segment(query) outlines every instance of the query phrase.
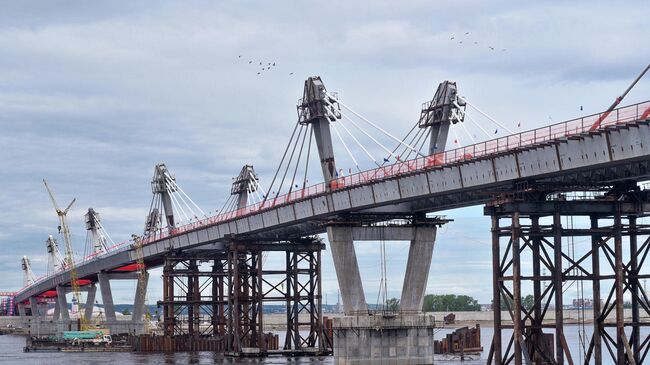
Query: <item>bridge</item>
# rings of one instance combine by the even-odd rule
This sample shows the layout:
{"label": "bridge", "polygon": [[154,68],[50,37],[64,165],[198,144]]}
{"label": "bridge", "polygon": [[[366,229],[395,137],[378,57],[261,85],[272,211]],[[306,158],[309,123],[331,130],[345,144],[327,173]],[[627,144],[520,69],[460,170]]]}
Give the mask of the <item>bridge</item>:
{"label": "bridge", "polygon": [[[510,345],[502,348],[501,331],[508,327],[495,310],[495,336],[489,360],[501,365],[512,355],[516,362],[542,356],[543,342],[525,330],[541,331],[544,315],[543,298],[550,295],[561,308],[562,296],[539,290],[542,274],[533,275],[536,299],[535,312],[521,317],[521,270],[518,256],[508,265],[506,257],[518,255],[526,247],[514,248],[522,234],[519,218],[549,215],[558,220],[560,215],[588,215],[603,219],[617,214],[641,216],[650,210],[650,205],[636,183],[650,178],[650,101],[451,149],[447,148],[450,129],[465,122],[467,100],[457,94],[455,82],[440,83],[433,100],[422,104],[421,117],[413,130],[418,130],[419,140],[395,139],[411,158],[393,152],[373,169],[345,175],[336,168],[331,133],[346,115],[355,115],[384,133],[383,129],[344,104],[337,95],[327,91],[319,77],[308,78],[298,107],[299,119],[275,177],[296,175],[290,162],[299,146],[301,155],[307,134],[315,139],[324,182],[310,186],[295,184],[294,178],[282,194],[283,177],[277,191],[263,191],[251,166],[245,166],[233,185],[231,204],[215,215],[190,217],[189,223],[179,224],[177,205],[196,205],[188,198],[174,197],[184,193],[164,165],[156,166],[152,183],[154,197],[144,234],[114,246],[105,246],[72,266],[92,309],[97,282],[105,308],[107,325],[127,331],[141,331],[147,280],[139,280],[134,313],[131,322],[118,321],[112,303],[110,280],[138,280],[138,269],[164,266],[164,318],[166,335],[178,334],[180,323],[174,306],[183,305],[190,309],[181,334],[195,335],[201,331],[193,317],[200,306],[211,306],[213,332],[236,338],[224,346],[233,351],[262,345],[261,304],[270,297],[262,288],[271,284],[263,282],[262,251],[287,252],[287,278],[292,271],[298,281],[298,261],[309,261],[311,288],[297,285],[275,298],[297,312],[288,321],[289,347],[322,347],[327,345],[320,311],[319,256],[323,245],[315,235],[327,233],[346,315],[371,322],[353,242],[357,240],[405,240],[411,242],[402,292],[400,314],[420,314],[438,228],[450,222],[431,213],[461,207],[486,204],[486,214],[493,216],[493,232],[500,231],[499,219],[512,219],[511,230],[493,239],[495,270],[495,304],[507,295],[514,300],[510,311],[515,330]],[[68,320],[65,293],[70,292],[74,279],[71,264],[64,264],[48,275],[30,280],[14,295],[20,314],[28,318],[26,308],[31,307],[32,317],[44,318],[43,310],[38,308],[42,298],[57,297],[56,321]],[[622,314],[615,311],[619,336],[613,339],[617,358],[625,357],[631,345],[638,363],[646,341],[640,341],[638,318],[633,325],[624,321]],[[536,255],[555,276],[546,277],[559,287],[571,277],[563,262],[575,270],[583,261],[564,254],[545,260],[537,247]],[[560,193],[574,191],[605,191],[604,198],[590,204],[566,200]],[[551,327],[556,330],[554,363],[562,363],[567,351],[560,321]],[[623,290],[640,290],[620,276],[614,284],[617,299],[607,304],[622,310]],[[299,315],[304,309],[311,317],[310,334],[304,338],[298,333]],[[211,276],[213,290],[209,300],[199,293],[199,277]],[[600,355],[602,338],[597,330],[589,353]],[[577,234],[556,222],[552,229],[561,237]],[[174,279],[187,277],[188,283],[181,300]],[[210,275],[200,270],[197,263],[208,259],[214,264]],[[511,237],[505,252],[499,245],[499,237]],[[603,324],[611,308],[605,308],[597,319]],[[592,280],[600,274],[590,271],[582,280]],[[345,353],[344,345],[334,344],[336,353]],[[416,146],[423,137],[428,143],[424,149]],[[504,286],[507,280],[514,284],[514,293]],[[624,330],[632,328],[633,337],[627,340]],[[345,331],[349,324],[340,323],[338,331]],[[509,276],[506,270],[520,270]],[[250,203],[256,193],[260,199]]]}

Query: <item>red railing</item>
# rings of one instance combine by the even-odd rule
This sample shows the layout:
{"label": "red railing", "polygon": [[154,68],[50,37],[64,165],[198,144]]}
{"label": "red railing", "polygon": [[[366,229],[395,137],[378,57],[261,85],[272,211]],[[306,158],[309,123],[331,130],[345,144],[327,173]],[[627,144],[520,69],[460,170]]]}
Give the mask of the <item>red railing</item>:
{"label": "red railing", "polygon": [[[406,161],[402,161],[374,169],[353,174],[335,179],[330,183],[331,190],[335,190],[364,184],[416,171],[442,167],[448,165],[472,159],[503,152],[518,148],[532,146],[552,140],[588,132],[594,123],[606,113],[599,113],[532,130],[526,131],[439,153]],[[148,236],[142,238],[143,245],[149,244],[171,236],[228,221],[326,193],[325,183],[320,183],[301,189],[236,210],[210,217],[168,230],[164,228]],[[602,120],[599,130],[615,125],[623,124],[645,118],[650,114],[650,101],[626,106],[614,110]],[[134,241],[124,241],[109,248],[107,253],[101,255],[93,254],[85,257],[79,263],[123,251],[132,247]],[[42,281],[54,274],[39,277],[34,284]]]}

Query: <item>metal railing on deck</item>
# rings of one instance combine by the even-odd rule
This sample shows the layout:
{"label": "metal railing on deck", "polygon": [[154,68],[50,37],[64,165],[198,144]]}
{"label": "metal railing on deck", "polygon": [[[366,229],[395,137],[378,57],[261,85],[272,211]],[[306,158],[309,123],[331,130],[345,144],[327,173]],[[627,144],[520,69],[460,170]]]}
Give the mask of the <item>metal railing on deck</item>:
{"label": "metal railing on deck", "polygon": [[[561,138],[569,137],[583,133],[591,132],[592,125],[607,113],[599,113],[534,129],[439,153],[406,161],[399,161],[393,164],[366,171],[361,172],[338,178],[332,181],[330,187],[334,190],[360,185],[416,171],[437,168],[472,159],[500,153],[523,147],[530,147]],[[327,189],[324,183],[320,183],[301,189],[229,212],[206,218],[181,226],[169,229],[164,228],[148,236],[142,238],[143,246],[169,237],[231,220],[326,193]],[[650,111],[650,100],[612,110],[602,121],[597,131],[611,126],[623,124],[639,120],[642,116],[647,118]],[[101,255],[92,254],[75,263],[77,265],[97,258],[115,254],[133,248],[133,240],[122,242],[109,248],[105,254]],[[39,283],[51,276],[67,270],[65,268],[59,272],[39,277],[33,285]],[[23,287],[19,292],[27,288]]]}

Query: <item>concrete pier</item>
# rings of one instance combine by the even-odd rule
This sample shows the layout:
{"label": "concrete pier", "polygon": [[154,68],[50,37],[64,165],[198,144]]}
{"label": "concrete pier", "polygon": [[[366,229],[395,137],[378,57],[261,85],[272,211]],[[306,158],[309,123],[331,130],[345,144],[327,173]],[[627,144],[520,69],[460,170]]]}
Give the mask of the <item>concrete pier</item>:
{"label": "concrete pier", "polygon": [[430,269],[437,229],[429,227],[415,227],[413,234],[414,238],[411,240],[400,302],[400,310],[404,313],[421,313]]}
{"label": "concrete pier", "polygon": [[[422,314],[422,308],[433,252],[437,229],[444,221],[423,218],[421,222],[389,225],[365,225],[340,223],[328,226],[327,231],[340,289],[345,316],[333,319],[334,340],[333,340],[335,363],[343,365],[360,365],[381,363],[394,364],[433,364],[433,329],[435,325],[433,317]],[[399,314],[393,315],[370,315],[366,302],[353,241],[410,241],[409,253],[402,290]]]}
{"label": "concrete pier", "polygon": [[334,357],[336,365],[407,364],[433,364],[433,347],[435,322],[433,316],[419,315],[400,315],[389,317],[375,315],[377,316],[348,316],[333,319],[334,343]]}
{"label": "concrete pier", "polygon": [[368,314],[368,310],[356,255],[352,231],[352,227],[344,226],[331,226],[327,228],[328,236],[333,259],[343,303],[343,308],[346,315]]}

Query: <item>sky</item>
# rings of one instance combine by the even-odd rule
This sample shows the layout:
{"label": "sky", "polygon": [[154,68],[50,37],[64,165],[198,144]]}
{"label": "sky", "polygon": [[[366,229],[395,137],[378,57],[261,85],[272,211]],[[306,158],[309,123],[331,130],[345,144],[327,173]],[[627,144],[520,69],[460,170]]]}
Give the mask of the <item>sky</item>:
{"label": "sky", "polygon": [[[307,76],[320,75],[329,91],[337,91],[340,100],[394,135],[404,135],[419,117],[421,103],[430,99],[442,80],[457,81],[459,92],[509,129],[529,129],[605,110],[649,61],[648,1],[631,1],[624,6],[605,1],[543,2],[469,1],[363,1],[297,2],[279,0],[271,2],[239,1],[0,1],[0,261],[0,291],[21,288],[20,257],[28,255],[37,276],[46,272],[45,240],[49,234],[57,235],[57,218],[41,181],[47,178],[61,206],[77,198],[69,216],[75,249],[82,253],[86,237],[83,215],[89,206],[100,212],[104,226],[116,243],[142,231],[151,198],[150,182],[155,164],[165,162],[181,187],[206,213],[220,209],[229,197],[231,181],[244,164],[253,164],[264,187],[270,183],[297,118],[295,107]],[[426,292],[470,295],[486,304],[491,298],[489,223],[480,206],[438,213],[454,220],[439,231]],[[368,303],[375,303],[380,280],[378,243],[357,243]],[[389,296],[399,296],[406,259],[405,242],[388,242],[387,249]],[[323,255],[323,290],[329,303],[336,303],[338,288],[329,251]],[[644,101],[650,93],[650,80],[645,79],[630,93],[625,103]],[[119,283],[114,285],[115,302],[129,302],[133,296],[134,283]],[[155,269],[149,287],[149,302],[161,299],[160,269]],[[336,156],[342,168],[353,168],[345,150],[335,141]],[[467,144],[481,129],[469,123],[469,137],[459,128],[458,145]],[[358,149],[353,149],[362,168],[373,167]],[[475,121],[491,131],[495,124],[473,113]],[[318,170],[308,171],[310,183],[319,181]],[[260,70],[259,62],[277,64],[269,70]]]}

